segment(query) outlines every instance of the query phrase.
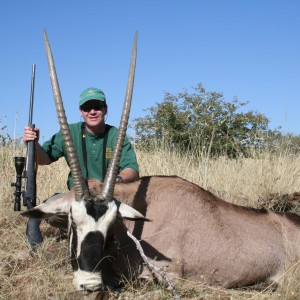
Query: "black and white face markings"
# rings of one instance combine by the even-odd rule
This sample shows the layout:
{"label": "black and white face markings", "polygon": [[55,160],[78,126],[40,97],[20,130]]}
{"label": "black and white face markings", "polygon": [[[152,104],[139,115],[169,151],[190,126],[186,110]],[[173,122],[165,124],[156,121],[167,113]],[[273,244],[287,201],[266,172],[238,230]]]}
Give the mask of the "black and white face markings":
{"label": "black and white face markings", "polygon": [[108,230],[117,217],[117,212],[118,208],[114,200],[110,202],[88,200],[84,201],[73,201],[71,207],[69,215],[70,237],[70,243],[71,261],[74,273],[74,283],[77,290],[100,290],[103,286],[101,271],[102,266],[101,262],[104,257],[104,250],[105,242]]}

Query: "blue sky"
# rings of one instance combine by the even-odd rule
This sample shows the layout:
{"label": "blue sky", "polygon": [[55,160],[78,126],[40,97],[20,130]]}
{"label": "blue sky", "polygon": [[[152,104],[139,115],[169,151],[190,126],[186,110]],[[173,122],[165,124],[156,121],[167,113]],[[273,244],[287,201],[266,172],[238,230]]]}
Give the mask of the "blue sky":
{"label": "blue sky", "polygon": [[7,125],[9,134],[21,137],[24,125],[28,122],[31,74],[32,64],[36,64],[35,96],[33,121],[41,130],[42,142],[58,130],[58,124],[53,99],[46,58],[42,31],[46,29],[54,57],[62,95],[69,123],[80,121],[78,108],[79,94],[83,89],[93,86],[103,89],[107,97],[109,108],[108,123],[118,127],[125,92],[134,32],[138,31],[138,54],[131,120],[146,114],[144,110],[163,100],[165,92],[178,93],[185,89],[189,89],[201,82],[207,90],[221,92],[226,100],[230,101],[236,96],[240,102],[250,101],[244,110],[255,110],[266,115],[271,121],[271,129],[281,126],[284,132],[300,133],[298,118],[300,103],[300,0],[162,0],[115,0],[31,1],[1,0],[0,5],[0,34],[1,40],[0,55],[1,59],[0,78],[1,102],[0,125]]}

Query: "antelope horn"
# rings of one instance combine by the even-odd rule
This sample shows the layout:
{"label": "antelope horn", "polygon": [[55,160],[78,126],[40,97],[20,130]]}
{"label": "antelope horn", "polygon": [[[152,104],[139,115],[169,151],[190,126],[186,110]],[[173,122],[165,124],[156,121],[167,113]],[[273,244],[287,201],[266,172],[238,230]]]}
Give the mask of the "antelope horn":
{"label": "antelope horn", "polygon": [[118,172],[120,159],[125,137],[127,128],[130,110],[132,98],[135,71],[137,51],[137,39],[138,35],[136,31],[134,41],[131,58],[130,68],[128,77],[127,88],[125,96],[122,114],[117,138],[112,155],[108,169],[105,177],[102,192],[102,199],[108,202],[112,201],[115,183]]}
{"label": "antelope horn", "polygon": [[70,132],[63,104],[59,85],[53,58],[47,35],[44,29],[44,39],[49,69],[50,76],[56,109],[58,117],[59,124],[66,150],[69,164],[74,184],[75,196],[75,200],[80,200],[89,196],[88,188],[86,183],[82,175],[78,158],[72,138]]}

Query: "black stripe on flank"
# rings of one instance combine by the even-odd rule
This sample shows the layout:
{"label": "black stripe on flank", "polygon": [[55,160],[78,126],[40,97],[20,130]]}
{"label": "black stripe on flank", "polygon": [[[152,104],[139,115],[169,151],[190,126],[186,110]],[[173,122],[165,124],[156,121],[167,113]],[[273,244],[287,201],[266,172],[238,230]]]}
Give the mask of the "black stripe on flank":
{"label": "black stripe on flank", "polygon": [[290,212],[286,212],[282,214],[285,215],[288,219],[294,223],[294,224],[299,226],[300,224],[300,216],[298,214]]}
{"label": "black stripe on flank", "polygon": [[107,212],[108,208],[107,204],[103,201],[97,201],[87,200],[89,201],[85,201],[85,205],[87,212],[87,214],[91,216],[96,221],[103,216]]}

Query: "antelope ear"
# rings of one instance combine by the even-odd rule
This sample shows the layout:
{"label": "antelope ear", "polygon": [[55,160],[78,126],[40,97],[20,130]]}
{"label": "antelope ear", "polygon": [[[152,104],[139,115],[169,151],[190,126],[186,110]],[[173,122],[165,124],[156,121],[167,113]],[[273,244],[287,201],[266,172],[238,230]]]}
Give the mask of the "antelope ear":
{"label": "antelope ear", "polygon": [[118,217],[123,219],[124,218],[129,220],[138,221],[150,221],[152,220],[148,219],[145,217],[139,212],[133,208],[128,205],[117,200],[114,200],[116,203],[118,207]]}
{"label": "antelope ear", "polygon": [[70,209],[71,201],[75,198],[74,193],[75,192],[71,191],[67,193],[63,193],[55,194],[49,198],[39,205],[27,211],[22,212],[21,215],[25,217],[28,217],[36,219],[45,219],[50,217],[54,215],[68,214]]}

